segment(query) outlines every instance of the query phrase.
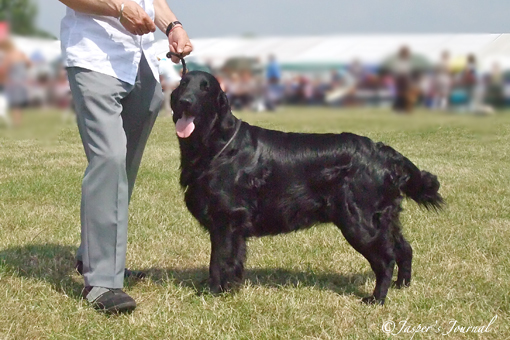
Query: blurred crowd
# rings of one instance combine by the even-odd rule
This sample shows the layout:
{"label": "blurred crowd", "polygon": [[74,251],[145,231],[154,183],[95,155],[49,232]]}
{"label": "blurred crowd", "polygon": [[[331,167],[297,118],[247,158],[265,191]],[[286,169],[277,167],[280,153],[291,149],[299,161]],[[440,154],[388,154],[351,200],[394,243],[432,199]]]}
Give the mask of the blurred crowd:
{"label": "blurred crowd", "polygon": [[227,92],[234,109],[259,111],[276,109],[279,104],[302,105],[323,105],[343,107],[369,106],[374,107],[391,107],[395,112],[408,113],[419,107],[435,110],[489,114],[499,109],[510,107],[510,72],[504,70],[495,62],[489,72],[483,72],[478,69],[476,57],[472,54],[451,59],[447,50],[443,52],[437,64],[431,63],[421,56],[414,54],[407,46],[403,46],[400,50],[379,65],[366,65],[360,60],[354,60],[350,65],[327,71],[287,71],[279,65],[275,57],[271,55],[265,64],[254,61],[252,68],[246,67],[235,70],[222,68],[213,71]]}
{"label": "blurred crowd", "polygon": [[12,40],[7,37],[0,40],[0,124],[4,123],[9,126],[22,124],[22,111],[27,107],[52,108],[58,108],[68,113],[72,105],[72,99],[66,71],[59,62],[49,63],[37,54],[28,56],[16,47]]}
{"label": "blurred crowd", "polygon": [[[281,105],[324,105],[340,107],[351,107],[364,106],[392,108],[395,112],[408,113],[419,107],[435,110],[487,114],[510,106],[510,73],[495,63],[490,70],[480,71],[475,55],[452,58],[446,50],[434,65],[404,45],[392,56],[378,65],[367,65],[361,60],[355,60],[349,65],[333,69],[307,70],[289,70],[282,67],[274,55],[270,55],[267,60],[243,57],[231,58],[220,68],[214,68],[207,65],[198,65],[198,69],[209,71],[215,75],[229,98],[233,110],[274,111]],[[16,47],[9,38],[0,39],[0,124],[16,125],[21,123],[23,109],[27,107],[58,108],[65,112],[72,112],[72,99],[65,69],[57,62],[49,63],[36,54],[27,56]],[[161,71],[161,80],[166,97],[163,113],[171,114],[169,103],[170,92],[180,83],[179,68],[172,65]],[[191,65],[190,69],[197,69],[197,65]]]}

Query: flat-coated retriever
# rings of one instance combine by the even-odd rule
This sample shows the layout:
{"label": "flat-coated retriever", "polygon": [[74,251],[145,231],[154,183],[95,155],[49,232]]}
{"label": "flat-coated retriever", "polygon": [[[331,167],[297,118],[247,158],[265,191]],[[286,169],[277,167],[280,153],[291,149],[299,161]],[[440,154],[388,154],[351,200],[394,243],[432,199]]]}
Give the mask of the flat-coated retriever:
{"label": "flat-coated retriever", "polygon": [[232,113],[226,96],[215,77],[205,72],[193,71],[186,74],[171,95],[171,105],[181,152],[181,170],[180,183],[185,191],[185,202],[190,212],[209,232],[212,245],[209,273],[209,285],[211,292],[216,293],[228,290],[242,281],[246,251],[246,238],[286,233],[321,223],[331,222],[337,225],[349,243],[368,260],[376,276],[376,285],[372,296],[362,299],[367,303],[384,303],[396,263],[398,267],[397,287],[410,285],[411,275],[412,248],[402,235],[399,217],[403,195],[409,197],[426,208],[440,209],[444,201],[438,191],[440,185],[436,177],[428,172],[421,171],[408,159],[390,147],[351,133],[329,134],[286,133],[253,126],[236,118]]}

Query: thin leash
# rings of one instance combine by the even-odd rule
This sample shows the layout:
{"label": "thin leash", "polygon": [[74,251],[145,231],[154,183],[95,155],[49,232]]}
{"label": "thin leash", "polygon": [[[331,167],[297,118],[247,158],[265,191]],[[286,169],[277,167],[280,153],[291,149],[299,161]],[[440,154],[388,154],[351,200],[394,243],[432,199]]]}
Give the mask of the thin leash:
{"label": "thin leash", "polygon": [[228,146],[229,146],[236,136],[240,129],[241,123],[242,125],[242,120],[240,119],[238,119],[236,125],[236,129],[234,133],[227,143],[224,146],[213,158],[211,161],[211,162],[218,158]]}
{"label": "thin leash", "polygon": [[183,75],[187,73],[187,69],[186,64],[184,57],[180,54],[179,54],[172,52],[168,52],[166,55],[166,57],[170,59],[173,55],[174,56],[180,59],[183,67],[182,74]]}

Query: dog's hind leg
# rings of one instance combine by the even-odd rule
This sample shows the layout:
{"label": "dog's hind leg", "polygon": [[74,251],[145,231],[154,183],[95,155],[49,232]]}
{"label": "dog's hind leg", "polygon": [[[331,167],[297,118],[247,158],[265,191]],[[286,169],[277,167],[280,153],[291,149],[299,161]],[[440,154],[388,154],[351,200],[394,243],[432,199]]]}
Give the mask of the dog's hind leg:
{"label": "dog's hind leg", "polygon": [[[383,305],[389,288],[391,284],[391,280],[395,265],[395,261],[392,249],[391,244],[382,240],[379,240],[377,245],[367,254],[362,253],[369,262],[376,276],[376,285],[372,296],[363,298],[362,301],[368,304],[378,304]],[[374,252],[375,248],[378,250]]]}
{"label": "dog's hind leg", "polygon": [[363,298],[363,302],[369,304],[384,304],[387,293],[390,286],[395,265],[395,256],[393,243],[389,231],[389,226],[384,224],[386,219],[382,218],[374,223],[366,222],[358,216],[353,216],[357,214],[357,209],[349,209],[348,218],[341,218],[333,222],[339,227],[347,241],[368,260],[376,277],[376,285],[372,296]]}
{"label": "dog's hind leg", "polygon": [[397,288],[408,287],[411,281],[412,259],[412,248],[411,246],[404,237],[399,228],[398,232],[394,232],[394,250],[396,257],[396,261],[398,268],[398,274],[397,279],[393,285]]}
{"label": "dog's hind leg", "polygon": [[401,199],[397,199],[392,206],[387,207],[387,213],[381,216],[384,220],[384,223],[388,223],[394,247],[394,250],[396,261],[398,268],[398,274],[397,279],[394,283],[394,287],[400,288],[409,286],[411,281],[412,261],[413,252],[411,246],[402,234],[402,232],[399,215],[402,209],[400,208]]}

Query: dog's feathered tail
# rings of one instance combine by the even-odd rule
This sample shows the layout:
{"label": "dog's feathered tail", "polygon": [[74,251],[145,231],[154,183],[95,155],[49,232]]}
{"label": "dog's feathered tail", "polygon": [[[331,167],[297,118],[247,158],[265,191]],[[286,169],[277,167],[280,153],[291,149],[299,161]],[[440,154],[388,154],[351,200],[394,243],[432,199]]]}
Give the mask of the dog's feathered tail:
{"label": "dog's feathered tail", "polygon": [[402,166],[407,178],[400,187],[401,191],[408,197],[412,199],[428,210],[433,209],[437,211],[442,209],[444,205],[444,201],[442,197],[439,193],[440,184],[436,176],[426,171],[420,171],[410,160],[403,156],[403,162]]}
{"label": "dog's feathered tail", "polygon": [[412,199],[420,205],[424,207],[428,210],[432,209],[437,211],[442,209],[445,203],[442,197],[439,193],[440,184],[436,176],[426,171],[422,171],[407,158],[392,148],[381,143],[378,143],[379,150],[383,152],[386,156],[388,168],[392,174],[391,177],[395,180],[401,192],[406,196]]}

